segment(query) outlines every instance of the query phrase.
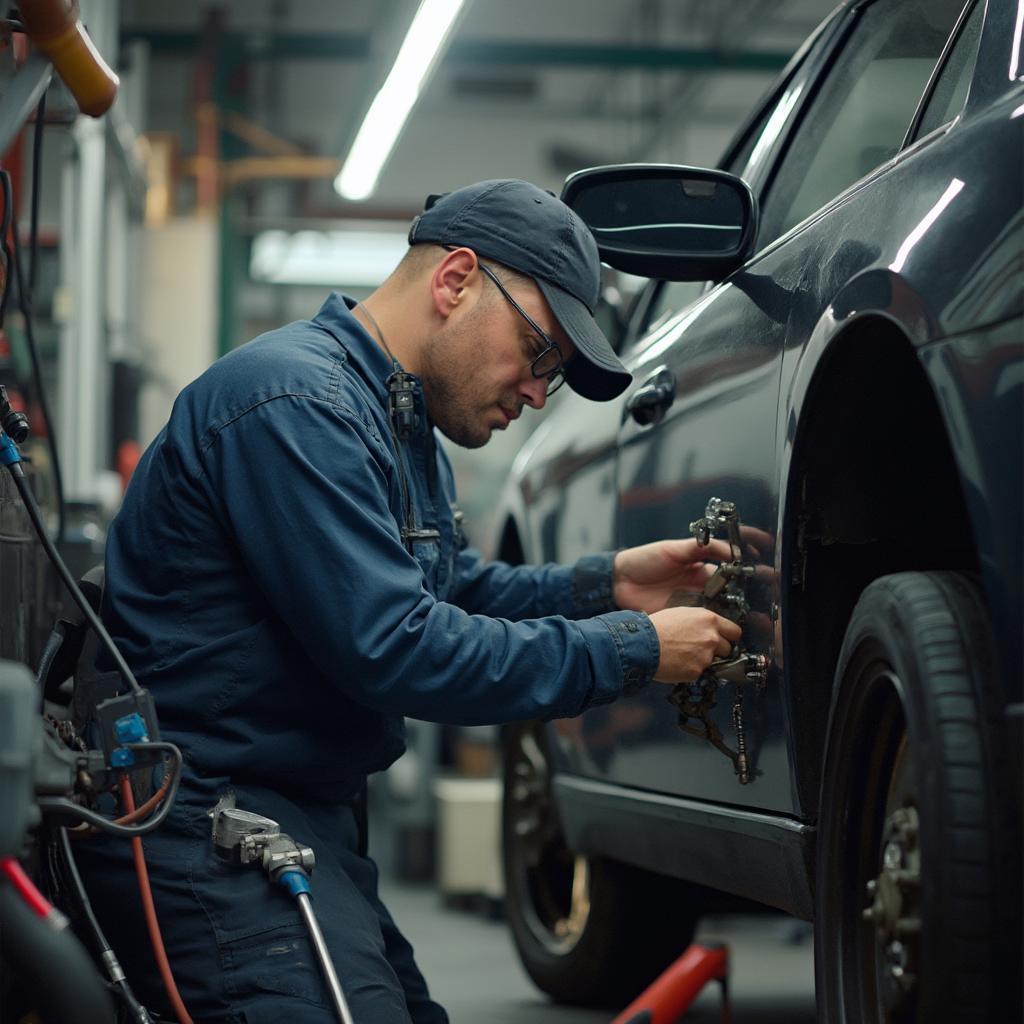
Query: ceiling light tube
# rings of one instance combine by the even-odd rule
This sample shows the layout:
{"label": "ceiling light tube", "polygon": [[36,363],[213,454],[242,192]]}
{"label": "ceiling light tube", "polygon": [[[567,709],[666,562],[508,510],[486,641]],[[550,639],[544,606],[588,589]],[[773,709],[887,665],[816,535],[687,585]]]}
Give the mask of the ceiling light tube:
{"label": "ceiling light tube", "polygon": [[373,100],[340,171],[334,181],[334,188],[343,198],[355,201],[365,199],[374,191],[380,174],[425,83],[440,57],[465,0],[422,0],[384,85]]}

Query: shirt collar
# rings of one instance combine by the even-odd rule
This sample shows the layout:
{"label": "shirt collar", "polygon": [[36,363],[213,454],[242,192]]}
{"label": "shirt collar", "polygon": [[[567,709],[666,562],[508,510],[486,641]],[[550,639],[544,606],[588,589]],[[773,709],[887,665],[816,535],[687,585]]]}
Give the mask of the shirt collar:
{"label": "shirt collar", "polygon": [[[353,314],[352,309],[359,303],[354,298],[333,291],[313,319],[315,323],[324,328],[345,347],[350,362],[365,380],[385,409],[388,410],[388,391],[386,381],[394,371],[394,364],[377,341]],[[414,375],[414,399],[419,425],[417,433],[423,435],[431,434],[433,427],[426,412],[421,383]]]}
{"label": "shirt collar", "polygon": [[386,381],[394,369],[393,364],[377,341],[353,314],[352,309],[359,303],[350,296],[332,292],[312,321],[325,329],[343,345],[349,355],[349,359],[366,380],[376,396],[386,405],[387,393]]}

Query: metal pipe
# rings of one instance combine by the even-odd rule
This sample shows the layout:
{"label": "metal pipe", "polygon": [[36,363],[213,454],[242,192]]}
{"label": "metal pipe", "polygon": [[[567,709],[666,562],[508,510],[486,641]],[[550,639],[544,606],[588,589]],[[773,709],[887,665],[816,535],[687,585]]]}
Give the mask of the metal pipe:
{"label": "metal pipe", "polygon": [[[53,71],[52,66],[48,60],[34,52],[18,69],[12,78],[7,81],[0,111],[0,154],[6,154],[49,86]],[[43,126],[37,125],[34,130],[41,131]],[[9,169],[14,173],[15,169],[12,165]]]}
{"label": "metal pipe", "polygon": [[302,915],[309,931],[337,1013],[342,1024],[353,1024],[353,1020],[323,936],[313,910],[310,895],[306,893],[298,893],[297,898]]}

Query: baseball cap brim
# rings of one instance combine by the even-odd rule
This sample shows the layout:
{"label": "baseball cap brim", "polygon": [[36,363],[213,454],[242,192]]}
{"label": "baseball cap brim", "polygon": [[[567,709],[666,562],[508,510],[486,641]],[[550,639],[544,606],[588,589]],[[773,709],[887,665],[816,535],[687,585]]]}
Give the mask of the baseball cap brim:
{"label": "baseball cap brim", "polygon": [[558,322],[576,348],[576,354],[566,366],[566,381],[573,390],[585,398],[597,401],[606,401],[618,397],[629,385],[633,377],[618,359],[612,347],[584,303],[572,295],[539,276],[536,282]]}

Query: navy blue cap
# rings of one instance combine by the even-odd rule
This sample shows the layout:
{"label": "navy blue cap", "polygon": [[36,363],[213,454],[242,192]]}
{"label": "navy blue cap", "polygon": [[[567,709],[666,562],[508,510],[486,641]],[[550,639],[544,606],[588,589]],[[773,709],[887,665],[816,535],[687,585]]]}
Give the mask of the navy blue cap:
{"label": "navy blue cap", "polygon": [[528,182],[514,179],[483,181],[428,200],[426,210],[415,219],[409,231],[409,245],[429,243],[464,247],[534,279],[559,323],[578,351],[566,367],[566,381],[577,393],[594,400],[609,400],[624,392],[632,377],[624,368],[594,318],[600,291],[600,264],[596,242],[584,222],[558,198]]}

